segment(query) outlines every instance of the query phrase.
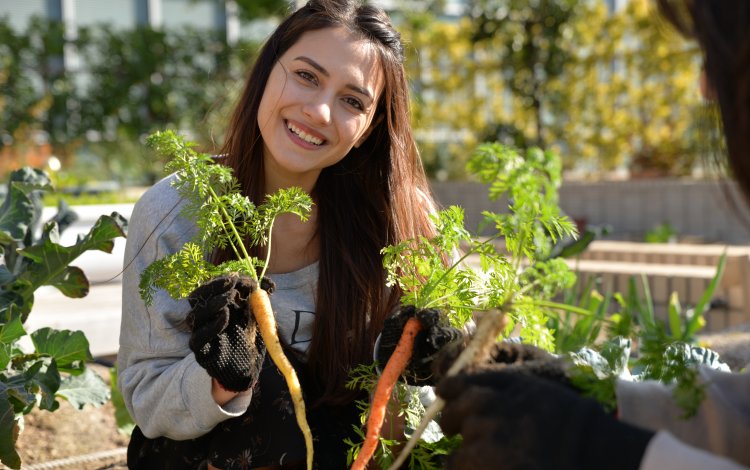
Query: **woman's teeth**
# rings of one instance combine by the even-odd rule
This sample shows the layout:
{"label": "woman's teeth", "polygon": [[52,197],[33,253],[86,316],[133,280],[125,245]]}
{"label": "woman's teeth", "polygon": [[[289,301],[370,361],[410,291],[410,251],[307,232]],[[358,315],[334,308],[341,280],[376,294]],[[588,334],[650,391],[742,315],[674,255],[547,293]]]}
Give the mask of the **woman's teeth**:
{"label": "woman's teeth", "polygon": [[307,134],[303,131],[292,124],[290,122],[288,125],[288,129],[295,134],[300,138],[306,142],[316,145],[321,145],[323,142],[323,140]]}

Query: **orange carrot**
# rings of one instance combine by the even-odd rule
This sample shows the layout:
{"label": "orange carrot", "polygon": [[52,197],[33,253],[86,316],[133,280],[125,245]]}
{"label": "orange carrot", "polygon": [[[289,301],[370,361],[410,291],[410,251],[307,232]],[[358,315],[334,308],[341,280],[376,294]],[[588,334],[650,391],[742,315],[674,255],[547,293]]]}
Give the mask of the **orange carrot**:
{"label": "orange carrot", "polygon": [[250,304],[268,353],[275,364],[284,377],[286,381],[294,407],[296,419],[305,439],[307,469],[311,470],[313,463],[313,443],[311,430],[307,422],[305,409],[300,382],[295,370],[284,353],[278,336],[276,323],[269,297],[266,291],[259,287],[250,294]]}
{"label": "orange carrot", "polygon": [[415,317],[411,317],[406,322],[400,339],[393,353],[386,364],[376,386],[367,423],[367,430],[364,442],[350,470],[363,470],[374,454],[378,444],[380,432],[384,421],[387,407],[393,388],[406,367],[412,355],[415,338],[421,327],[421,323]]}

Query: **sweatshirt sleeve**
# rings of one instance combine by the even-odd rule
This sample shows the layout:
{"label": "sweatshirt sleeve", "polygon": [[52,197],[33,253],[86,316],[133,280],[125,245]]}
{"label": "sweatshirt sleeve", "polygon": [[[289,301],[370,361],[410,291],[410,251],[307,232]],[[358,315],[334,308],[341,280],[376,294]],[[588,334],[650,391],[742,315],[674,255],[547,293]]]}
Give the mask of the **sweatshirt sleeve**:
{"label": "sweatshirt sleeve", "polygon": [[702,368],[699,375],[705,387],[705,396],[695,416],[687,419],[682,417],[684,411],[673,401],[672,388],[656,382],[632,382],[622,381],[617,384],[617,395],[620,418],[625,422],[653,430],[667,430],[675,437],[687,445],[729,458],[746,466],[750,466],[750,398],[750,374],[731,373]]}
{"label": "sweatshirt sleeve", "polygon": [[163,291],[157,291],[152,304],[147,307],[140,296],[138,287],[142,271],[155,260],[179,250],[195,234],[195,226],[179,215],[181,204],[177,193],[165,178],[150,189],[135,206],[130,221],[130,229],[125,251],[122,297],[122,313],[118,362],[118,385],[130,414],[145,436],[151,438],[162,436],[178,440],[195,438],[208,432],[219,422],[244,413],[251,399],[250,394],[242,394],[222,407],[213,400],[211,393],[211,378],[197,362],[188,344],[190,333],[181,325],[190,307],[186,300],[174,300]]}
{"label": "sweatshirt sleeve", "polygon": [[747,470],[748,468],[730,460],[688,445],[678,440],[667,431],[659,431],[649,443],[640,466],[638,470],[703,470],[707,469],[718,470]]}

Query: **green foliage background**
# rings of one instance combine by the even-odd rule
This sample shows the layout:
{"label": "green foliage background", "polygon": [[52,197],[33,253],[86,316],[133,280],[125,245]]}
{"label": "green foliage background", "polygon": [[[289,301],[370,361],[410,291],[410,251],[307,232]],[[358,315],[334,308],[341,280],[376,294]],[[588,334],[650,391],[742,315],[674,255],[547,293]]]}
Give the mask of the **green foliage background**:
{"label": "green foliage background", "polygon": [[[698,158],[696,118],[701,105],[697,91],[698,53],[661,23],[649,0],[631,0],[617,11],[609,11],[604,0],[471,0],[463,17],[442,16],[442,2],[433,1],[420,11],[400,10],[391,14],[406,43],[408,72],[413,96],[413,122],[428,172],[436,179],[463,179],[470,150],[483,141],[498,141],[525,149],[534,146],[551,149],[562,157],[565,170],[575,169],[593,175],[623,166],[638,174],[685,175],[691,172]],[[147,184],[162,173],[163,160],[146,149],[142,140],[157,129],[178,128],[209,153],[221,142],[229,113],[260,44],[249,41],[228,45],[223,32],[192,29],[115,29],[103,24],[82,28],[74,38],[65,38],[61,24],[35,19],[22,31],[12,29],[8,21],[0,20],[0,152],[24,153],[43,130],[64,168],[76,168],[72,184],[100,175],[117,181]],[[237,2],[242,20],[284,13],[285,1]],[[82,61],[75,69],[61,67],[63,47],[74,47]]]}

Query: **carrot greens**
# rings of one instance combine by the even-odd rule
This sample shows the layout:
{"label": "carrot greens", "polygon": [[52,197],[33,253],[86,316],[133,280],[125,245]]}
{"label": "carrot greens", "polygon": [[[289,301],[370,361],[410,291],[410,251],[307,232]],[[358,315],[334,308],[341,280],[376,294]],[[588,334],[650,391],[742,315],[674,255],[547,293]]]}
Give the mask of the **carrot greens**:
{"label": "carrot greens", "polygon": [[[195,222],[198,228],[196,237],[179,251],[156,261],[145,270],[141,277],[140,288],[141,294],[148,305],[157,289],[164,289],[174,298],[184,298],[202,283],[214,277],[225,273],[236,272],[250,277],[258,283],[264,277],[270,251],[270,235],[275,218],[282,213],[292,213],[307,221],[312,205],[311,197],[299,188],[293,187],[282,189],[268,197],[263,204],[256,206],[245,196],[240,193],[239,185],[230,168],[216,163],[216,158],[194,151],[193,145],[170,131],[156,132],[148,138],[148,144],[158,152],[171,158],[165,167],[166,171],[174,174],[174,186],[185,202],[181,212],[183,216]],[[230,249],[238,258],[215,266],[206,260],[206,255],[216,249]],[[251,246],[267,246],[265,260],[250,256],[247,251]]]}

